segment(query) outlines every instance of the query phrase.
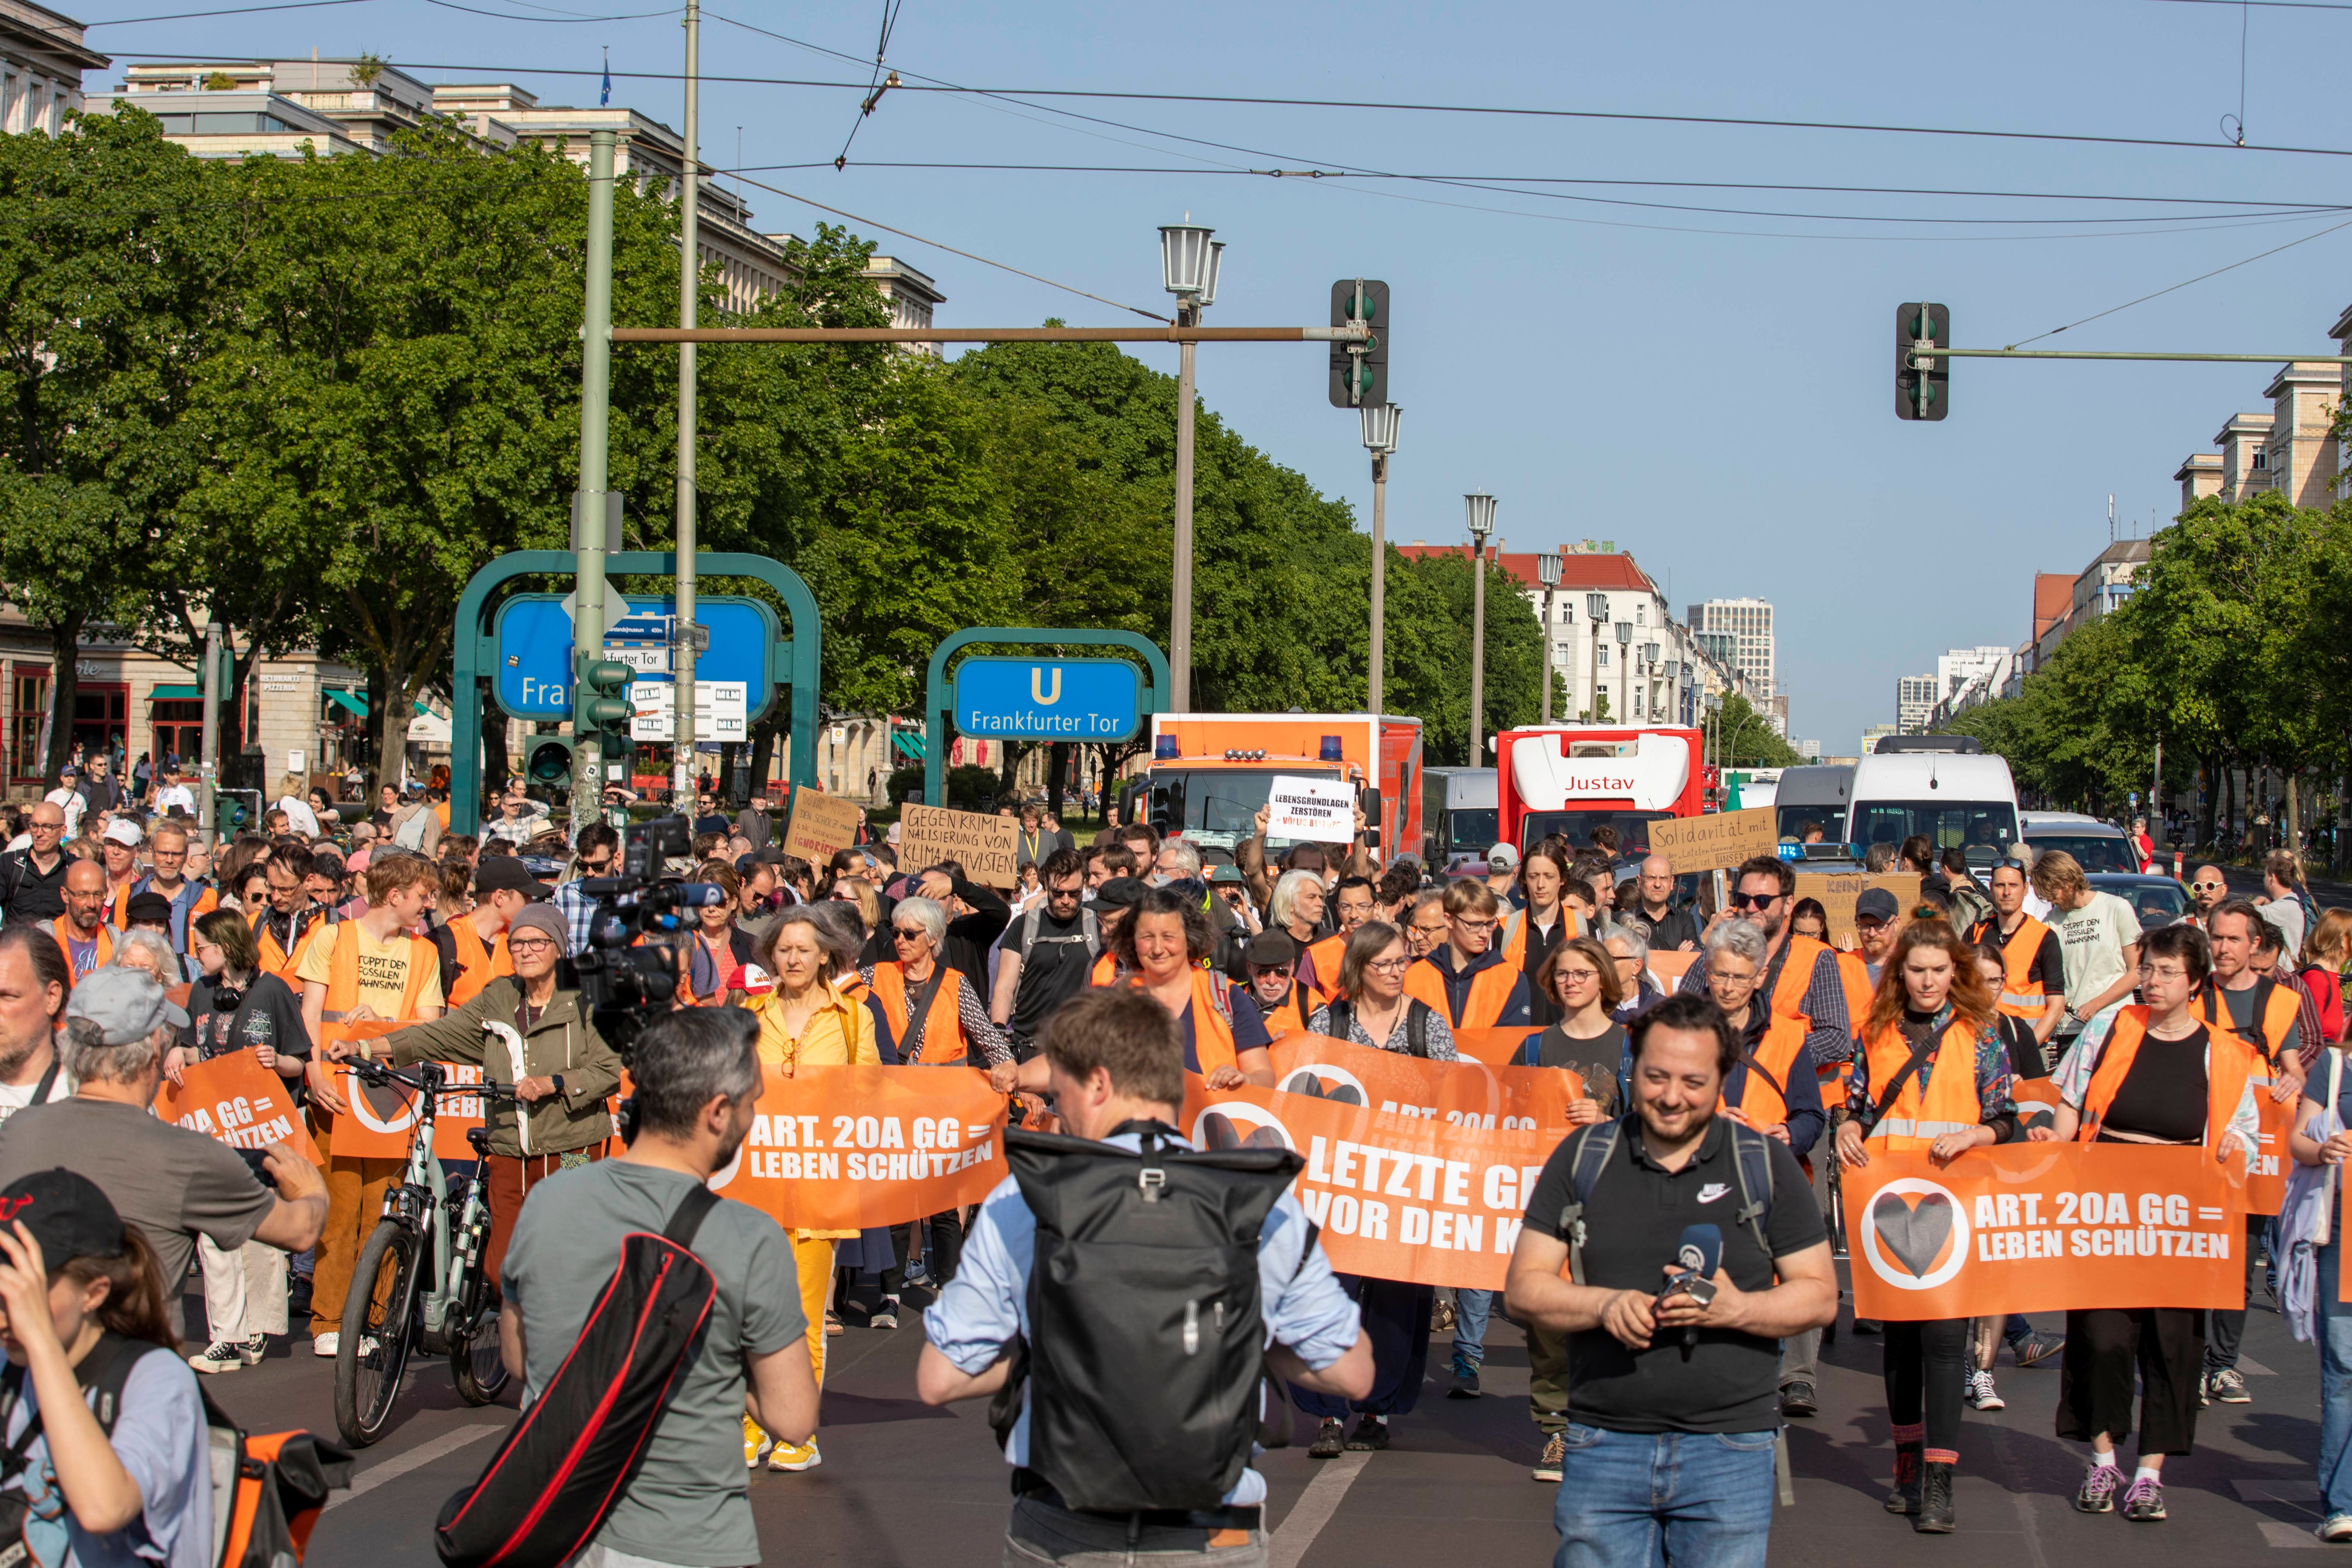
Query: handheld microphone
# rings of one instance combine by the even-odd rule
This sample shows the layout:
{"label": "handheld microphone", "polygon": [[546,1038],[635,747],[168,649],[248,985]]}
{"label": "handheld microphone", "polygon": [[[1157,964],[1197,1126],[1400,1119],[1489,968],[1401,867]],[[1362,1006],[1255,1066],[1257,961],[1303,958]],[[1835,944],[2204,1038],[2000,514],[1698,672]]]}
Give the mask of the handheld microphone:
{"label": "handheld microphone", "polygon": [[[1685,1226],[1677,1246],[1676,1261],[1682,1272],[1670,1280],[1663,1295],[1682,1291],[1704,1306],[1713,1299],[1713,1278],[1720,1267],[1723,1247],[1722,1232],[1715,1224],[1699,1224]],[[1685,1326],[1682,1331],[1682,1356],[1686,1363],[1696,1348],[1697,1332],[1696,1326]]]}

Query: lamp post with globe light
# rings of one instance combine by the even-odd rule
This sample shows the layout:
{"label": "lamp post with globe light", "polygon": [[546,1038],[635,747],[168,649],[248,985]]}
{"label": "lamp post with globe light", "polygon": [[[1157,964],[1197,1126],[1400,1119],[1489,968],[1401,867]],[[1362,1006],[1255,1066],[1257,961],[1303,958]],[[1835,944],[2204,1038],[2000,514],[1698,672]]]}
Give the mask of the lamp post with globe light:
{"label": "lamp post with globe light", "polygon": [[[1192,514],[1194,455],[1195,343],[1188,339],[1180,344],[1179,402],[1175,461],[1171,628],[1171,711],[1189,712],[1192,645]],[[1160,226],[1164,288],[1178,298],[1178,326],[1197,327],[1202,310],[1214,302],[1223,244],[1213,241],[1213,229],[1190,224],[1188,216],[1185,224]]]}
{"label": "lamp post with globe light", "polygon": [[1466,524],[1474,542],[1474,656],[1470,679],[1469,766],[1482,766],[1484,637],[1485,634],[1485,573],[1487,540],[1492,531],[1498,502],[1495,497],[1481,492],[1465,494]]}
{"label": "lamp post with globe light", "polygon": [[1383,712],[1384,674],[1384,607],[1385,565],[1384,499],[1389,458],[1397,451],[1401,405],[1364,405],[1360,411],[1362,444],[1370,455],[1373,487],[1369,622],[1367,710],[1376,718]]}
{"label": "lamp post with globe light", "polygon": [[1538,554],[1537,563],[1538,580],[1544,590],[1542,608],[1543,633],[1541,642],[1541,722],[1549,726],[1552,718],[1552,679],[1553,598],[1562,574],[1562,557],[1557,554]]}

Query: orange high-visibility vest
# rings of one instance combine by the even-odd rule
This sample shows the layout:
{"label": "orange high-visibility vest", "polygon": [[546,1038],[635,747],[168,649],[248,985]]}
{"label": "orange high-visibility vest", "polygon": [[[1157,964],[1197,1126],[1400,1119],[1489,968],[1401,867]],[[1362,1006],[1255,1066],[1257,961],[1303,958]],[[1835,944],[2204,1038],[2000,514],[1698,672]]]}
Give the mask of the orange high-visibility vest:
{"label": "orange high-visibility vest", "polygon": [[271,911],[265,908],[251,921],[258,943],[261,971],[276,975],[299,992],[300,983],[296,973],[310,945],[320,931],[341,923],[330,911],[318,906],[308,906],[295,913],[291,952],[280,946],[268,924]]}
{"label": "orange high-visibility vest", "polygon": [[[94,940],[97,945],[97,953],[92,968],[103,967],[110,961],[114,951],[113,932],[102,919],[96,930]],[[70,972],[72,953],[69,932],[73,930],[68,917],[61,913],[52,921],[53,931],[62,953],[66,956]]]}
{"label": "orange high-visibility vest", "polygon": [[[1819,955],[1831,951],[1823,942],[1791,933],[1787,937],[1784,960],[1770,999],[1771,1011],[1778,1016],[1802,1019],[1810,1028],[1814,1022],[1806,1011],[1806,995]],[[1850,1032],[1855,1020],[1849,1018]]]}
{"label": "orange high-visibility vest", "polygon": [[[1515,910],[1506,918],[1502,930],[1502,948],[1505,966],[1515,971],[1524,970],[1530,922],[1527,910]],[[1581,914],[1564,901],[1556,913],[1556,923],[1566,926],[1558,941],[1563,942],[1587,934]]]}
{"label": "orange high-visibility vest", "polygon": [[1403,988],[1406,994],[1433,1007],[1456,1029],[1496,1027],[1516,983],[1520,977],[1518,970],[1507,963],[1497,963],[1477,972],[1472,978],[1461,1017],[1453,1015],[1445,977],[1433,955],[1415,962],[1408,970]]}
{"label": "orange high-visibility vest", "polygon": [[1790,1114],[1786,1089],[1808,1033],[1804,1026],[1794,1020],[1772,1017],[1753,1051],[1738,1108],[1754,1127],[1762,1128],[1786,1122]]}
{"label": "orange high-visibility vest", "polygon": [[1339,996],[1339,978],[1348,940],[1348,934],[1340,933],[1318,941],[1305,950],[1312,961],[1316,980],[1312,989],[1319,1000],[1327,1002]]}
{"label": "orange high-visibility vest", "polygon": [[1088,985],[1093,986],[1104,986],[1113,984],[1117,975],[1117,961],[1115,955],[1108,950],[1098,955],[1090,969]]}
{"label": "orange high-visibility vest", "polygon": [[[1981,1105],[1976,1084],[1974,1031],[1957,1015],[1946,1028],[1930,1060],[1906,1079],[1900,1092],[1867,1136],[1894,1151],[1923,1151],[1943,1133],[1970,1129],[1982,1124]],[[1898,1024],[1890,1022],[1870,1037],[1864,1048],[1874,1102],[1909,1060],[1912,1046]],[[1924,1073],[1930,1079],[1923,1092],[1920,1080]]]}
{"label": "orange high-visibility vest", "polygon": [[479,994],[493,978],[513,974],[513,968],[504,932],[500,933],[492,944],[485,945],[470,917],[462,917],[447,924],[453,942],[459,971],[446,990],[446,1001],[450,1007],[460,1006]]}
{"label": "orange high-visibility vest", "polygon": [[[321,1017],[322,1022],[341,1022],[359,1004],[357,922],[347,921],[336,923],[330,974]],[[437,971],[437,955],[428,939],[408,936],[410,962],[408,973],[397,1021],[415,1020],[427,976]]]}
{"label": "orange high-visibility vest", "polygon": [[[2256,1067],[2257,1081],[2265,1088],[2270,1080],[2268,1068],[2279,1062],[2294,1044],[2300,1016],[2300,1000],[2288,987],[2265,978],[2257,980],[2256,990],[2268,989],[2262,1002],[2259,1021],[2261,1041],[2246,1040],[2242,1035],[2239,1041],[2263,1059]],[[2217,1021],[2236,1034],[2235,1026],[2218,994],[2208,993],[2208,1024]]]}
{"label": "orange high-visibility vest", "polygon": [[[2145,1005],[2130,1005],[2118,1010],[2084,1095],[2077,1137],[2082,1142],[2095,1142],[2146,1034],[2150,1010]],[[2204,1145],[2213,1151],[2230,1125],[2257,1063],[2253,1050],[2232,1030],[2225,1016],[2219,1024],[2208,1023],[2208,1105]]]}
{"label": "orange high-visibility vest", "polygon": [[2005,937],[2000,934],[1997,917],[1988,918],[1970,931],[1968,940],[1972,945],[1990,941],[1999,942],[2003,954],[2004,974],[2002,989],[1997,1003],[1998,1012],[2033,1023],[2041,1021],[2051,1001],[2042,980],[2028,978],[2032,965],[2051,928],[2029,914],[2024,914],[2016,931]]}
{"label": "orange high-visibility vest", "polygon": [[[1278,1039],[1291,1033],[1307,1031],[1316,999],[1306,986],[1294,983],[1282,1002],[1270,1006],[1257,1002],[1271,1037]],[[1252,1001],[1258,1002],[1255,994],[1252,992]]]}
{"label": "orange high-visibility vest", "polygon": [[[960,971],[940,964],[942,973],[926,1015],[921,1050],[913,1061],[925,1065],[963,1065],[968,1059],[966,1040],[961,1018],[961,996],[963,979]],[[900,1046],[902,1061],[906,1060],[903,1047],[908,1031],[910,990],[902,963],[895,960],[877,963],[874,968],[873,993],[881,1005]]]}
{"label": "orange high-visibility vest", "polygon": [[[1197,1068],[1204,1077],[1222,1066],[1239,1067],[1228,1002],[1223,988],[1228,984],[1222,974],[1194,966],[1190,972],[1191,1006]],[[1126,975],[1127,984],[1140,987],[1146,983],[1140,973]]]}
{"label": "orange high-visibility vest", "polygon": [[[1858,952],[1835,952],[1834,956],[1848,1010],[1850,1035],[1866,1022],[1874,995],[1865,963]],[[1818,1082],[1835,1086],[1837,1100],[1842,1101],[1852,1074],[1852,1059],[1837,1063],[1815,1063]],[[1824,1095],[1826,1107],[1830,1098]]]}

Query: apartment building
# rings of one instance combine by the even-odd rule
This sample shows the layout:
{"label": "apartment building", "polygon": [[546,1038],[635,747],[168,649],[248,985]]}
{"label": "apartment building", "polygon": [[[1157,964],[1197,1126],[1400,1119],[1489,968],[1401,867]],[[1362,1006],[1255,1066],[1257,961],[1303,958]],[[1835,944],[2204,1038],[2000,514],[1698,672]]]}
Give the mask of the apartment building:
{"label": "apartment building", "polygon": [[110,65],[110,58],[86,47],[84,24],[27,0],[0,0],[0,133],[41,132],[54,137],[62,131],[66,115],[83,109],[82,72]]}
{"label": "apartment building", "polygon": [[1777,676],[1774,607],[1769,602],[1752,597],[1713,599],[1687,606],[1687,625],[1695,631],[1731,634],[1736,639],[1736,659],[1752,691],[1776,693],[1780,689]]}

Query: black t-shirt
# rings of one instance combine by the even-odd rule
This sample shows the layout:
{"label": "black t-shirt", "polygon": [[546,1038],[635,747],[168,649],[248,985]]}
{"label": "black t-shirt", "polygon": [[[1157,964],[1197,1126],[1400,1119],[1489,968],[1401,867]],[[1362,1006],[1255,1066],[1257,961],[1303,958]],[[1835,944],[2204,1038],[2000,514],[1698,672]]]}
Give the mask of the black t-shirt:
{"label": "black t-shirt", "polygon": [[[1038,915],[1035,939],[1024,957],[1009,1020],[1012,1030],[1024,1037],[1034,1037],[1055,1008],[1085,985],[1095,956],[1087,952],[1084,925],[1087,911],[1082,904],[1067,921],[1055,921],[1048,905]],[[1005,945],[1018,954],[1026,920],[1025,916],[1006,932]]]}
{"label": "black t-shirt", "polygon": [[[312,1045],[302,1018],[300,1003],[286,982],[273,974],[263,973],[248,985],[233,1009],[224,1012],[217,1007],[215,982],[200,979],[191,986],[188,1008],[197,1054],[205,1059],[266,1043],[279,1057],[308,1059]],[[290,1094],[301,1099],[301,1079],[289,1079]]]}
{"label": "black t-shirt", "polygon": [[1529,1009],[1528,1022],[1532,1025],[1549,1025],[1559,1016],[1556,1001],[1543,994],[1537,983],[1537,974],[1544,961],[1565,936],[1571,912],[1564,901],[1552,910],[1552,921],[1548,930],[1538,926],[1532,912],[1525,910],[1526,936],[1522,972],[1528,985]]}
{"label": "black t-shirt", "polygon": [[[1766,1140],[1774,1191],[1763,1222],[1771,1254],[1759,1249],[1752,1228],[1737,1223],[1740,1184],[1728,1122],[1716,1118],[1697,1150],[1678,1173],[1662,1170],[1643,1150],[1638,1117],[1621,1119],[1619,1142],[1583,1210],[1587,1236],[1582,1257],[1588,1284],[1654,1295],[1664,1283],[1685,1226],[1712,1223],[1722,1232],[1724,1268],[1739,1290],[1761,1291],[1776,1283],[1771,1261],[1826,1242],[1824,1219],[1793,1153],[1777,1141]],[[1635,1434],[1756,1432],[1778,1428],[1780,1341],[1727,1330],[1701,1330],[1690,1359],[1685,1361],[1679,1330],[1659,1335],[1647,1351],[1635,1352],[1601,1327],[1571,1333],[1569,1414],[1573,1420],[1607,1430]],[[1530,1194],[1526,1226],[1558,1238],[1559,1214],[1571,1196],[1574,1153],[1585,1138],[1607,1135],[1604,1122],[1561,1140]]]}
{"label": "black t-shirt", "polygon": [[1622,1068],[1626,1029],[1614,1023],[1602,1034],[1587,1040],[1569,1037],[1556,1023],[1538,1037],[1537,1066],[1547,1068],[1565,1068],[1578,1072],[1584,1079],[1588,1095],[1596,1101],[1604,1114],[1616,1115],[1622,1109],[1619,1098],[1620,1073]]}
{"label": "black t-shirt", "polygon": [[2144,1036],[2105,1116],[2101,1132],[2127,1132],[2176,1143],[2197,1143],[2204,1138],[2208,1100],[2207,1031],[2201,1024],[2180,1040],[2163,1040],[2152,1035]]}

